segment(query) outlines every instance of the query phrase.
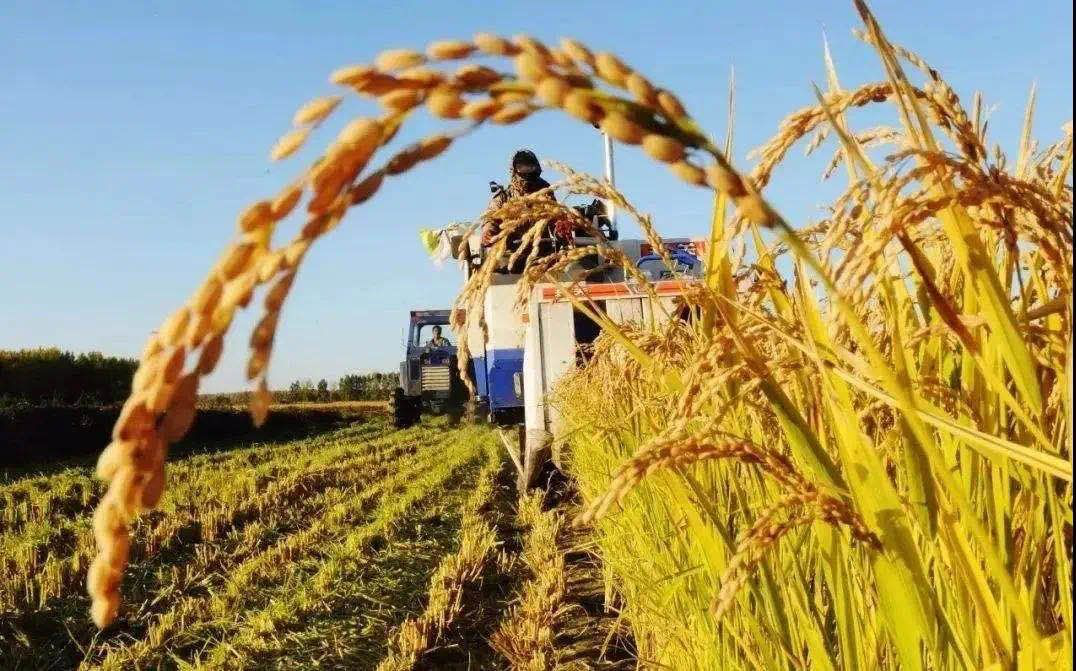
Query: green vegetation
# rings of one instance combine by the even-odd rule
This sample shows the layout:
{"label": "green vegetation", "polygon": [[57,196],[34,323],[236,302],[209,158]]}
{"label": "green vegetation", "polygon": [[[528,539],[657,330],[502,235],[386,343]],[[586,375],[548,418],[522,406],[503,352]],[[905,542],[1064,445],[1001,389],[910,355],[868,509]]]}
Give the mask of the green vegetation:
{"label": "green vegetation", "polygon": [[129,392],[131,378],[137,367],[137,360],[106,356],[98,352],[75,354],[54,348],[40,348],[12,351],[0,350],[0,406],[25,404],[106,405],[122,402]]}
{"label": "green vegetation", "polygon": [[[312,380],[300,380],[292,382],[287,389],[271,390],[272,403],[283,404],[347,402],[352,401],[387,401],[391,396],[392,391],[398,384],[398,374],[375,372],[363,374],[348,374],[341,377],[335,385],[324,379],[320,380],[315,384]],[[228,408],[247,405],[250,401],[251,391],[228,393],[206,394],[199,395],[198,406],[202,408]]]}

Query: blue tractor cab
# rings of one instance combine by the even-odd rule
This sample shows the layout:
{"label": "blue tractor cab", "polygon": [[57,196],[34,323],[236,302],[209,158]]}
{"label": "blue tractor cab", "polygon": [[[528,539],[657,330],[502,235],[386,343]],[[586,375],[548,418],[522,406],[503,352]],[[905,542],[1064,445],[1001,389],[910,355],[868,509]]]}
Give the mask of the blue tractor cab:
{"label": "blue tractor cab", "polygon": [[392,402],[395,425],[402,428],[417,422],[423,413],[444,414],[456,421],[462,413],[467,397],[466,389],[459,377],[456,345],[450,330],[451,310],[411,310],[405,346],[405,359],[400,363],[399,385],[394,392]]}

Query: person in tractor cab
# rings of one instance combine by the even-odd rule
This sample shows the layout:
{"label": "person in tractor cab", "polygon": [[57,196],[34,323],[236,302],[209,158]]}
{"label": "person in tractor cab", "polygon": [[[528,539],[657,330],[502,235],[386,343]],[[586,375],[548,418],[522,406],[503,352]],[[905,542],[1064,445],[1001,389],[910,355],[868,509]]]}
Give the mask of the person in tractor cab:
{"label": "person in tractor cab", "polygon": [[[549,187],[549,183],[541,177],[542,168],[535,153],[528,149],[520,149],[514,153],[511,160],[508,187],[504,188],[491,182],[494,192],[484,216],[485,221],[483,229],[482,244],[487,247],[493,244],[493,238],[500,232],[500,221],[487,215],[504,205],[511,199],[528,195]],[[523,232],[520,231],[509,237],[509,249],[516,250]],[[551,190],[546,196],[551,200],[556,200]]]}
{"label": "person in tractor cab", "polygon": [[447,338],[443,337],[442,332],[442,328],[438,325],[434,325],[432,328],[432,337],[428,342],[426,346],[427,351],[434,349],[449,347],[451,343]]}

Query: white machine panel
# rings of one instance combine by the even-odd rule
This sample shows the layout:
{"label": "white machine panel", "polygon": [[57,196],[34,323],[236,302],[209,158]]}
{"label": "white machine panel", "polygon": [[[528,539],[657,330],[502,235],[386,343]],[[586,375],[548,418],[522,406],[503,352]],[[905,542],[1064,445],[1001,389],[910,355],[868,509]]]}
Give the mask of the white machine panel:
{"label": "white machine panel", "polygon": [[525,327],[520,314],[515,305],[517,293],[515,284],[494,284],[486,289],[484,301],[485,318],[489,338],[485,345],[487,350],[500,349],[515,349],[522,348],[525,335]]}
{"label": "white machine panel", "polygon": [[607,316],[613,321],[617,323],[632,323],[641,325],[646,323],[648,316],[644,310],[644,298],[607,299],[605,309]]}

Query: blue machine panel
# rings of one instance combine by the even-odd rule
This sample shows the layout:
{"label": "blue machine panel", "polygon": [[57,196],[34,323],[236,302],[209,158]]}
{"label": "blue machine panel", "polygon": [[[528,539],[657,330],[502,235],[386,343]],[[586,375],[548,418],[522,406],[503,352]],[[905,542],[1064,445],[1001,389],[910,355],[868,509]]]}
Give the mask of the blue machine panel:
{"label": "blue machine panel", "polygon": [[484,400],[488,399],[489,393],[487,386],[487,375],[486,358],[483,356],[473,356],[470,363],[474,377],[474,381],[476,388],[476,394],[479,400]]}
{"label": "blue machine panel", "polygon": [[523,362],[523,349],[519,348],[501,349],[487,350],[486,363],[486,385],[491,410],[499,410],[509,408],[518,408],[523,406],[522,392],[517,395],[515,377],[517,373],[522,374]]}

